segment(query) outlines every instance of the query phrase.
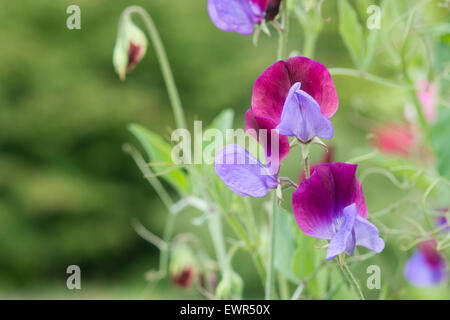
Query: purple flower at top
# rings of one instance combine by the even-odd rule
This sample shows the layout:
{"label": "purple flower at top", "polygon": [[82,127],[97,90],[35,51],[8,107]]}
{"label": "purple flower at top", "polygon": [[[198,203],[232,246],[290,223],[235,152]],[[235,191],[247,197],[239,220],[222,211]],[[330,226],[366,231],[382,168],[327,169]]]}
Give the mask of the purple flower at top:
{"label": "purple flower at top", "polygon": [[438,216],[437,215],[436,220],[438,227],[443,227],[443,231],[449,232],[450,230],[450,224],[445,216]]}
{"label": "purple flower at top", "polygon": [[215,172],[228,187],[232,191],[240,196],[262,197],[266,196],[269,190],[276,189],[279,183],[277,178],[278,168],[274,171],[268,166],[266,166],[259,161],[245,149],[239,145],[231,144],[226,146],[218,152],[215,158]]}
{"label": "purple flower at top", "polygon": [[276,128],[279,134],[287,136],[296,137],[301,141],[305,143],[314,138],[315,137],[326,139],[331,139],[333,135],[333,128],[331,123],[320,111],[320,107],[314,99],[307,93],[301,89],[301,83],[297,81],[291,88],[285,101],[282,112],[280,122]]}
{"label": "purple flower at top", "polygon": [[265,13],[269,0],[208,0],[208,13],[213,23],[220,29],[227,32],[236,32],[243,35],[249,35],[253,33],[255,25],[260,23],[264,19]]}
{"label": "purple flower at top", "polygon": [[[254,84],[251,107],[246,114],[246,128],[258,130],[260,128],[275,130],[279,125],[280,134],[294,135],[305,140],[315,135],[327,138],[332,137],[332,128],[329,120],[337,110],[339,105],[338,96],[330,74],[323,64],[305,57],[294,57],[283,61],[278,61],[272,65],[261,74]],[[283,160],[289,152],[289,144],[287,136],[280,136],[279,151],[279,160]]]}
{"label": "purple flower at top", "polygon": [[446,262],[436,249],[436,243],[434,240],[431,240],[420,243],[416,251],[406,263],[404,269],[404,275],[408,282],[417,287],[427,287],[439,284],[447,280]]}
{"label": "purple flower at top", "polygon": [[384,241],[380,238],[378,229],[367,220],[367,210],[361,185],[355,176],[357,165],[343,163],[317,164],[311,177],[301,183],[293,195],[293,210],[298,225],[303,233],[312,237],[330,240],[327,252],[326,259],[330,260],[344,252],[350,255],[354,252],[355,246],[361,246],[378,253],[384,249],[385,245]]}

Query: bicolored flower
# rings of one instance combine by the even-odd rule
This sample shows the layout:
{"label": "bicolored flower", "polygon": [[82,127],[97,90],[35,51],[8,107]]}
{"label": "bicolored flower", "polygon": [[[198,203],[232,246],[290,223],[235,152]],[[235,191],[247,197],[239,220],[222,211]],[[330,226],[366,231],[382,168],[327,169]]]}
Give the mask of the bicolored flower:
{"label": "bicolored flower", "polygon": [[301,183],[293,195],[293,210],[298,225],[303,233],[312,237],[330,240],[326,257],[327,261],[344,252],[350,255],[354,252],[355,246],[361,246],[378,253],[384,249],[385,243],[379,236],[379,230],[367,220],[367,209],[361,185],[355,176],[357,165],[342,163],[332,163],[330,164],[320,164],[316,166],[314,171],[310,178]]}
{"label": "bicolored flower", "polygon": [[208,13],[213,23],[220,29],[227,32],[236,32],[243,35],[249,35],[253,33],[255,25],[259,24],[264,19],[265,13],[269,0],[208,0]]}
{"label": "bicolored flower", "polygon": [[419,244],[418,248],[405,265],[404,270],[404,275],[408,282],[417,287],[429,287],[446,281],[448,275],[446,269],[446,262],[436,249],[436,243],[433,239]]}
{"label": "bicolored flower", "polygon": [[287,136],[294,136],[306,143],[315,136],[327,139],[332,138],[333,132],[331,124],[328,119],[337,111],[339,102],[337,93],[330,74],[323,64],[305,57],[294,57],[283,61],[279,61],[272,65],[261,74],[254,84],[251,107],[246,114],[246,130],[263,128],[269,130],[277,130],[280,135],[279,150],[279,156],[280,162],[286,157],[289,151],[289,144]]}
{"label": "bicolored flower", "polygon": [[226,146],[217,153],[215,160],[215,172],[228,187],[232,191],[240,196],[262,197],[266,196],[269,190],[276,189],[279,183],[277,178],[278,168],[273,169],[263,164],[252,155],[244,147],[235,144],[231,144]]}
{"label": "bicolored flower", "polygon": [[145,54],[147,49],[147,39],[143,31],[136,26],[132,21],[130,17],[125,17],[123,22],[122,22],[116,42],[113,54],[113,64],[116,72],[121,80],[125,80],[127,74],[131,72],[139,61],[141,61]]}

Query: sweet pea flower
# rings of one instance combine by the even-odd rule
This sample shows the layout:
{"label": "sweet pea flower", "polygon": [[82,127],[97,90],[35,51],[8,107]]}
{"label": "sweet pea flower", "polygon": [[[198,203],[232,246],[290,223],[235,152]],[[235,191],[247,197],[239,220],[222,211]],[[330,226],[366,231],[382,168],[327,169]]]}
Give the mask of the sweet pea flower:
{"label": "sweet pea flower", "polygon": [[264,19],[265,13],[269,0],[208,0],[208,11],[210,18],[217,28],[227,32],[236,32],[243,35],[249,35],[253,33],[255,25],[259,24]]}
{"label": "sweet pea flower", "polygon": [[356,245],[361,246],[378,253],[384,249],[385,243],[379,236],[379,230],[367,220],[367,209],[361,185],[355,175],[357,165],[337,163],[317,165],[311,177],[300,184],[293,195],[293,210],[298,225],[303,233],[311,237],[330,240],[327,252],[326,259],[330,260],[342,253],[353,254]]}
{"label": "sweet pea flower", "polygon": [[408,282],[417,287],[430,287],[446,281],[447,278],[446,263],[444,259],[436,249],[437,244],[433,239],[419,244],[418,249],[405,264],[404,271],[404,275]]}
{"label": "sweet pea flower", "polygon": [[418,89],[417,93],[417,97],[421,105],[424,115],[426,119],[429,123],[433,123],[436,119],[437,89],[436,85],[427,81],[423,80],[418,82],[417,85]]}
{"label": "sweet pea flower", "polygon": [[252,155],[246,149],[239,145],[231,144],[226,146],[217,153],[215,160],[215,172],[228,187],[232,191],[240,196],[265,197],[270,189],[276,189],[279,184],[277,177],[278,169],[272,170],[269,165],[267,166],[263,164]]}
{"label": "sweet pea flower", "polygon": [[330,74],[323,64],[305,57],[294,57],[283,61],[279,61],[272,65],[260,75],[254,84],[251,107],[246,114],[246,128],[258,130],[260,128],[275,130],[280,134],[279,151],[280,162],[286,157],[289,151],[289,144],[287,136],[294,136],[305,143],[316,136],[328,139],[333,136],[333,129],[329,120],[338,108],[338,96]]}
{"label": "sweet pea flower", "polygon": [[373,143],[378,145],[380,152],[387,155],[408,156],[416,144],[416,140],[411,129],[407,125],[399,124],[385,124],[375,127],[372,132],[378,140]]}

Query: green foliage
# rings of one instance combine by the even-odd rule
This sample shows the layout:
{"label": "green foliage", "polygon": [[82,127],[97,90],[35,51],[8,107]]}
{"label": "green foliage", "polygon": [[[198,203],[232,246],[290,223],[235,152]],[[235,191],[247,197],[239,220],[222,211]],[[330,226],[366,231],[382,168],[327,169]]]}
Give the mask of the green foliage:
{"label": "green foliage", "polygon": [[433,125],[431,135],[433,143],[439,174],[444,177],[450,178],[450,149],[449,145],[450,131],[450,108],[441,108],[437,118],[437,122]]}
{"label": "green foliage", "polygon": [[156,174],[160,174],[162,178],[172,185],[181,195],[187,195],[189,191],[189,185],[187,175],[183,170],[174,166],[171,157],[171,152],[172,148],[171,145],[158,135],[141,126],[136,124],[132,124],[128,128],[138,140],[145,150],[150,161],[150,166]]}
{"label": "green foliage", "polygon": [[300,278],[294,273],[293,268],[297,242],[296,237],[298,228],[294,219],[292,212],[288,212],[282,208],[280,208],[277,223],[277,231],[276,233],[278,236],[276,240],[275,251],[275,266],[284,277],[294,282],[298,282]]}
{"label": "green foliage", "polygon": [[350,5],[347,0],[338,0],[339,24],[339,31],[344,42],[351,55],[354,62],[357,66],[361,66],[364,56],[364,42],[363,31],[361,26],[358,20],[358,16],[356,12]]}

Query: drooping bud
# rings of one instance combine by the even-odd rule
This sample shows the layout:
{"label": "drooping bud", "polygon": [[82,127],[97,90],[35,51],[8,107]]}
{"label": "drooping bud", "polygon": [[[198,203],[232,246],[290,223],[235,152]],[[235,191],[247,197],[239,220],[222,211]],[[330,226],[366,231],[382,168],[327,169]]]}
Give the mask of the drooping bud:
{"label": "drooping bud", "polygon": [[269,0],[266,10],[265,20],[270,21],[274,20],[276,17],[278,15],[280,6],[281,0]]}
{"label": "drooping bud", "polygon": [[129,16],[125,16],[120,23],[118,34],[113,54],[113,64],[116,72],[121,80],[125,80],[127,74],[131,72],[139,61],[144,57],[147,49],[147,39],[143,31],[134,24]]}
{"label": "drooping bud", "polygon": [[187,245],[183,244],[179,244],[174,247],[171,255],[170,270],[172,282],[177,287],[185,289],[190,287],[195,279],[196,267],[194,256],[192,250]]}

